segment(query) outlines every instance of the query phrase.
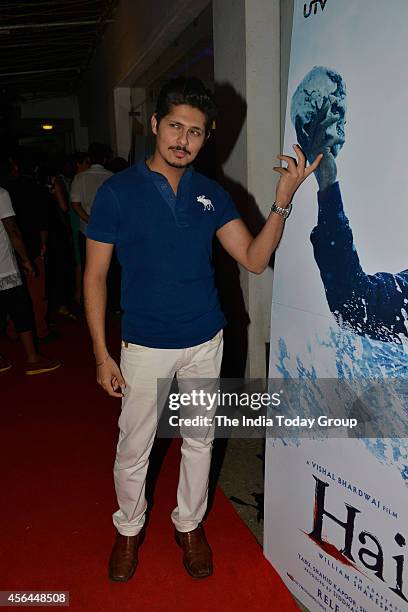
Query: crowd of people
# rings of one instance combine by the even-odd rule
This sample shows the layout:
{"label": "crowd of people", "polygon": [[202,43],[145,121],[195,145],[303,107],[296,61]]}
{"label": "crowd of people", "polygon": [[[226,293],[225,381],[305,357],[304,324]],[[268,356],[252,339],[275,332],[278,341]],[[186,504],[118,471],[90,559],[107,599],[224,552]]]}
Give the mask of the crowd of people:
{"label": "crowd of people", "polygon": [[[41,345],[58,338],[57,323],[61,316],[77,323],[82,313],[82,278],[85,265],[86,228],[95,195],[102,183],[113,174],[127,167],[127,161],[121,158],[112,159],[110,147],[99,143],[92,143],[87,151],[59,157],[50,160],[29,150],[18,150],[4,158],[1,165],[0,184],[0,333],[12,340],[20,339],[26,354],[25,374],[32,375],[56,370],[61,364],[59,360],[44,357],[41,353]],[[120,267],[115,257],[111,266],[109,281],[109,309],[116,312],[120,310]],[[6,355],[7,350],[0,352],[0,373],[9,370],[13,365]]]}

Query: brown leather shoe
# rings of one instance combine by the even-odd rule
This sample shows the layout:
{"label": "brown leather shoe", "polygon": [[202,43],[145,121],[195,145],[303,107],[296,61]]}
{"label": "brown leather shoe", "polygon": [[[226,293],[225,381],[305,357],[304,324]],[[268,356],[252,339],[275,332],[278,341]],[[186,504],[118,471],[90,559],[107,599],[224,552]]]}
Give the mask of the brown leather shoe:
{"label": "brown leather shoe", "polygon": [[117,536],[109,561],[109,580],[117,582],[123,582],[127,581],[133,576],[138,564],[138,550],[144,538],[144,530],[135,536],[124,536],[117,532]]}
{"label": "brown leather shoe", "polygon": [[203,527],[201,523],[194,531],[184,532],[175,531],[175,538],[177,543],[183,550],[183,564],[188,573],[194,578],[205,578],[209,576],[213,573],[212,552],[205,535]]}

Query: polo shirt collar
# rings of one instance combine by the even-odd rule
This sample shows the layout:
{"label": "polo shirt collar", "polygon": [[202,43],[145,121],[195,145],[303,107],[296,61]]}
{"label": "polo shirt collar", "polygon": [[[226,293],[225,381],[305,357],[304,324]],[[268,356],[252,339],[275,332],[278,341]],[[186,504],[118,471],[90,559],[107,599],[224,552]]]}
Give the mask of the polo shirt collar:
{"label": "polo shirt collar", "polygon": [[[160,173],[149,169],[146,162],[148,158],[141,160],[138,162],[137,166],[142,175],[147,178],[152,178],[154,180],[160,177],[167,181],[166,177]],[[185,182],[185,181],[190,179],[193,176],[194,170],[193,166],[190,164],[186,169],[182,176],[181,181]]]}

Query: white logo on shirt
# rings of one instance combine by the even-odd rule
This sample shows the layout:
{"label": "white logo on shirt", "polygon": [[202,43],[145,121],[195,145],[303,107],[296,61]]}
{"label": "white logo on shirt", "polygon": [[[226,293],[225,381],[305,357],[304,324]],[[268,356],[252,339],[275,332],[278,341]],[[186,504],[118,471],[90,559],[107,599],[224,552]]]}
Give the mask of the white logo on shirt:
{"label": "white logo on shirt", "polygon": [[211,201],[211,200],[207,198],[203,195],[201,195],[197,197],[197,202],[199,202],[203,204],[203,210],[214,210],[214,206]]}

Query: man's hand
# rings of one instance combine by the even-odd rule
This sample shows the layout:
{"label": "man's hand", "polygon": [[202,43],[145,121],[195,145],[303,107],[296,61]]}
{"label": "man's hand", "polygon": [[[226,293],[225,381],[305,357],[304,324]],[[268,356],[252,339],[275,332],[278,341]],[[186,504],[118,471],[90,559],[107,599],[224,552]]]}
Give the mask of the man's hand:
{"label": "man's hand", "polygon": [[288,163],[286,168],[279,166],[272,168],[281,175],[276,191],[276,201],[280,206],[285,207],[291,202],[294,194],[306,178],[313,172],[315,172],[321,161],[323,154],[318,154],[312,163],[306,168],[306,157],[299,145],[292,145],[298,160],[286,155],[279,155],[277,158]]}
{"label": "man's hand", "polygon": [[123,397],[123,391],[126,385],[125,381],[116,362],[109,356],[101,365],[97,366],[97,381],[108,394],[113,397]]}
{"label": "man's hand", "polygon": [[73,209],[85,223],[89,223],[90,217],[90,215],[85,211],[80,202],[72,202],[71,205]]}
{"label": "man's hand", "polygon": [[30,260],[26,259],[27,260],[21,260],[20,263],[21,267],[25,273],[29,276],[33,278],[37,275],[37,272],[35,267]]}
{"label": "man's hand", "polygon": [[[267,267],[272,254],[276,248],[282,235],[284,220],[282,216],[274,214],[270,214],[264,226],[255,239],[254,239],[241,219],[233,219],[221,227],[216,233],[217,237],[224,248],[236,261],[245,267],[248,271],[259,274]],[[305,179],[317,168],[322,156],[318,156],[310,166],[306,168],[306,158],[298,144],[293,146],[298,160],[288,156],[279,154],[278,158],[286,162],[288,167],[277,167],[273,169],[281,175],[276,190],[276,203],[285,209],[290,203],[295,192]]]}
{"label": "man's hand", "polygon": [[316,170],[315,175],[319,185],[321,192],[335,182],[337,178],[337,165],[335,160],[345,141],[344,134],[340,133],[336,130],[329,130],[329,128],[340,120],[340,114],[332,112],[330,101],[326,97],[320,109],[318,109],[312,121],[307,124],[303,124],[299,116],[296,119],[295,127],[298,140],[310,163],[319,153],[324,155]]}

